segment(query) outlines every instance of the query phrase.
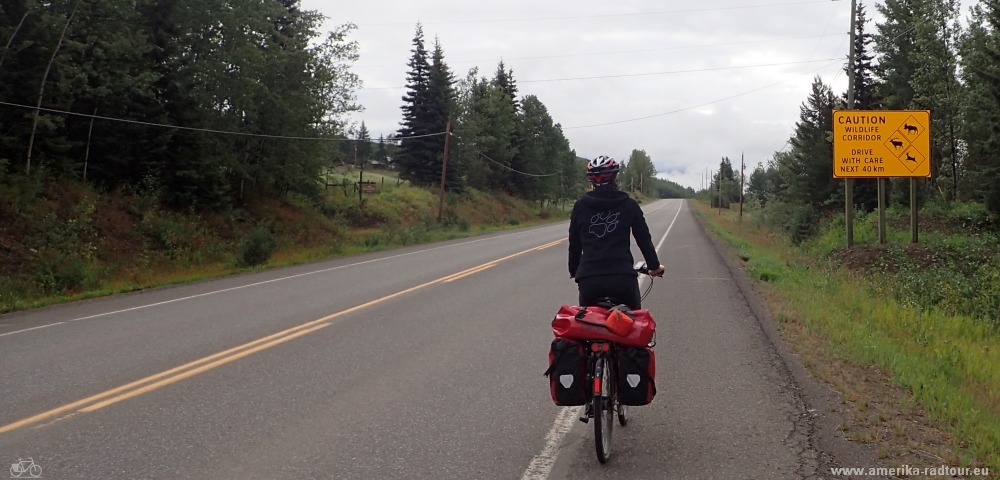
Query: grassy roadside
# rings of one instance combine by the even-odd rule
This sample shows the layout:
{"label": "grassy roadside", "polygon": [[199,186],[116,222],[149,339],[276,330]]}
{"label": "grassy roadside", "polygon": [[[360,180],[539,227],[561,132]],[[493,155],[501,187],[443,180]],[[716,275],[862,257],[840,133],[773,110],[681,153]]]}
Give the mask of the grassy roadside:
{"label": "grassy roadside", "polygon": [[303,198],[261,199],[248,204],[245,209],[215,213],[178,212],[160,207],[156,191],[139,189],[105,194],[81,184],[49,184],[27,180],[0,188],[0,314],[72,301],[220,277],[260,269],[273,268],[407,246],[475,236],[485,233],[561,220],[569,217],[565,209],[534,204],[510,196],[472,191],[446,194],[443,222],[438,222],[438,197],[431,191],[397,183],[391,173],[376,177],[365,172],[365,180],[378,178],[380,193],[365,196],[363,205],[359,203],[357,193],[337,186],[326,190],[320,202]]}
{"label": "grassy roadside", "polygon": [[[730,244],[779,325],[780,332],[811,373],[844,395],[844,407],[852,419],[841,426],[848,439],[878,444],[880,457],[890,466],[989,466],[994,479],[1000,467],[1000,330],[979,315],[959,313],[941,301],[930,307],[887,292],[902,290],[912,279],[903,275],[873,274],[849,269],[835,259],[829,238],[820,238],[815,245],[792,246],[784,237],[747,219],[741,225],[735,212],[713,209],[701,201],[692,201],[709,232]],[[940,239],[942,243],[955,242],[954,236]]]}

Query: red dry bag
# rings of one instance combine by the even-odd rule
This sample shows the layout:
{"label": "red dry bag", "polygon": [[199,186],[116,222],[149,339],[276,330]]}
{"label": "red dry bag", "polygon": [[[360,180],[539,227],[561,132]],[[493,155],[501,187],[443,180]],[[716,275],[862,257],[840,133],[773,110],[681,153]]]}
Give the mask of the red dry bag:
{"label": "red dry bag", "polygon": [[647,310],[632,310],[633,323],[627,335],[623,336],[615,334],[606,325],[609,309],[596,306],[585,307],[563,305],[552,322],[552,327],[555,337],[578,341],[606,340],[623,346],[640,347],[645,347],[652,341],[656,327],[656,323]]}

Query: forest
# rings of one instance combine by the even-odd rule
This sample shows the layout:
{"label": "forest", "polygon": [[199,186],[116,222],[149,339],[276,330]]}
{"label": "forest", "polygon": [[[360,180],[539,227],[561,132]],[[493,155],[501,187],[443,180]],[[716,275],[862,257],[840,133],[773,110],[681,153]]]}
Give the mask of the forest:
{"label": "forest", "polygon": [[[982,209],[981,222],[1000,214],[1000,62],[1000,1],[984,0],[974,5],[965,25],[960,19],[960,3],[955,0],[886,0],[875,5],[883,20],[871,26],[864,3],[859,3],[855,27],[854,99],[858,110],[931,110],[931,179],[918,179],[918,208],[930,202],[952,205],[973,204]],[[844,181],[832,179],[832,111],[847,107],[847,92],[838,94],[817,77],[807,98],[801,105],[799,121],[783,149],[746,176],[747,201],[762,209],[797,242],[816,234],[819,221],[844,209]],[[739,200],[739,176],[725,158],[711,181],[714,192],[721,184],[724,204]],[[871,179],[854,181],[854,209],[868,213],[877,208],[877,180]],[[891,206],[910,207],[909,179],[895,178],[888,182],[887,203]]]}

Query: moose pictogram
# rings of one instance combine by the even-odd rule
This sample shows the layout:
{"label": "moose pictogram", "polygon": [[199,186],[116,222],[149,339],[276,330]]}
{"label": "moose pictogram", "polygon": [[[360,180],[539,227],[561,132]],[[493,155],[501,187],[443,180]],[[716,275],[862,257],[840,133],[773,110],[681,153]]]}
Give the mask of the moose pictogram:
{"label": "moose pictogram", "polygon": [[913,157],[908,153],[906,155],[906,159],[907,161],[916,162],[916,159]]}
{"label": "moose pictogram", "polygon": [[903,128],[906,132],[908,134],[917,134],[920,132],[919,131],[918,127],[912,125],[906,124],[904,124]]}
{"label": "moose pictogram", "polygon": [[904,144],[903,142],[895,139],[890,139],[889,142],[897,149],[902,148]]}

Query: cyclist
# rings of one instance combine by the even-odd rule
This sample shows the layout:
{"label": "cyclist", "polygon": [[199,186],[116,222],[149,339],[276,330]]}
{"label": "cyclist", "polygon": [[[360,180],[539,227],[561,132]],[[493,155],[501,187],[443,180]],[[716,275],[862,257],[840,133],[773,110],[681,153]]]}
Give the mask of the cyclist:
{"label": "cyclist", "polygon": [[629,239],[630,232],[634,237],[650,270],[649,276],[662,276],[665,269],[659,262],[640,204],[618,189],[617,180],[620,165],[614,158],[602,155],[588,162],[587,176],[594,189],[583,195],[575,204],[572,210],[569,233],[569,274],[578,284],[580,306],[593,306],[601,297],[612,297],[634,309],[640,309],[641,298],[638,282],[638,274],[634,268]]}

